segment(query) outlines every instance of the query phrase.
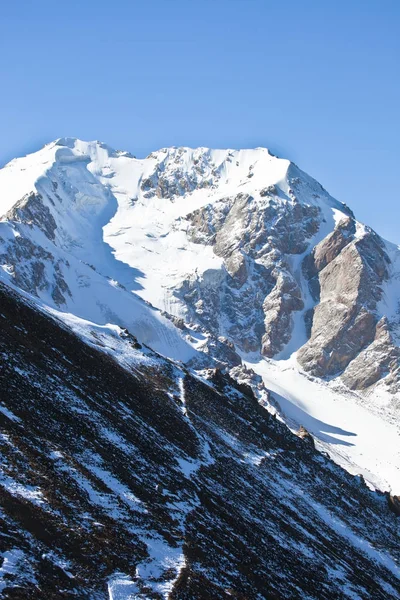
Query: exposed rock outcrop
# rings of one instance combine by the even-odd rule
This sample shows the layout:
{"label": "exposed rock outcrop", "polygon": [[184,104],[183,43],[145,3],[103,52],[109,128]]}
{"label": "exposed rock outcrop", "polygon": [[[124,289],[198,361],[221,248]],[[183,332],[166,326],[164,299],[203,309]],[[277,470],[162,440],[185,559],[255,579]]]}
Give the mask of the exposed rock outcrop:
{"label": "exposed rock outcrop", "polygon": [[43,202],[42,196],[38,193],[32,192],[25,196],[10,209],[5,216],[5,220],[11,221],[15,221],[19,223],[24,223],[30,226],[37,226],[49,239],[54,241],[55,237],[55,232],[57,225],[55,220],[49,208]]}
{"label": "exposed rock outcrop", "polygon": [[298,437],[314,447],[314,441],[312,436],[305,427],[301,425],[299,429],[296,434]]}
{"label": "exposed rock outcrop", "polygon": [[10,243],[6,243],[0,236],[0,262],[9,275],[16,286],[29,293],[39,297],[42,292],[47,292],[53,299],[57,306],[64,304],[66,295],[72,295],[63,275],[63,269],[68,269],[69,265],[66,261],[55,259],[53,255],[41,246],[34,243],[26,236],[19,234]]}
{"label": "exposed rock outcrop", "polygon": [[237,352],[234,343],[222,336],[215,337],[209,334],[206,339],[199,347],[200,353],[188,363],[191,367],[198,368],[203,368],[207,367],[212,363],[214,363],[222,368],[227,369],[241,364],[241,359]]}
{"label": "exposed rock outcrop", "polygon": [[389,329],[387,320],[384,316],[377,324],[375,330],[375,335],[373,341],[353,359],[342,375],[342,379],[350,389],[365,389],[373,385],[383,379],[394,394],[399,390],[400,354],[399,348],[394,345]]}
{"label": "exposed rock outcrop", "polygon": [[[375,313],[376,304],[381,297],[381,285],[388,275],[389,259],[379,237],[369,229],[361,238],[348,243],[340,227],[339,233],[322,242],[314,251],[311,261],[318,274],[319,286],[319,301],[313,312],[310,340],[298,351],[298,359],[301,365],[313,375],[322,376],[330,376],[339,374],[374,340],[377,320]],[[306,267],[307,273],[313,274],[309,261]],[[329,263],[328,256],[335,256]],[[312,288],[315,295],[315,284]]]}
{"label": "exposed rock outcrop", "polygon": [[271,292],[265,299],[263,304],[265,332],[262,338],[262,344],[261,353],[268,357],[272,357],[290,340],[292,328],[292,312],[301,310],[304,306],[300,290],[294,278],[286,271],[280,271],[277,276],[276,284]]}
{"label": "exposed rock outcrop", "polygon": [[218,170],[209,155],[204,150],[199,148],[189,171],[185,156],[185,148],[173,148],[171,149],[163,149],[149,155],[148,160],[155,160],[153,171],[148,175],[142,179],[140,187],[145,197],[149,198],[154,196],[171,200],[178,196],[181,196],[196,189],[207,188],[214,185],[219,176]]}
{"label": "exposed rock outcrop", "polygon": [[[301,254],[307,247],[308,240],[319,230],[320,212],[317,206],[300,204],[295,197],[283,203],[279,188],[272,186],[263,190],[259,197],[241,193],[206,206],[188,215],[190,239],[196,243],[211,244],[216,255],[223,258],[228,277],[219,283],[220,293],[217,302],[212,302],[214,318],[218,318],[218,324],[226,315],[228,324],[226,332],[243,351],[256,351],[260,349],[267,356],[274,356],[291,339],[292,313],[303,308],[303,302],[298,284],[291,273],[286,260],[287,255]],[[202,290],[202,305],[210,305],[211,291]]]}

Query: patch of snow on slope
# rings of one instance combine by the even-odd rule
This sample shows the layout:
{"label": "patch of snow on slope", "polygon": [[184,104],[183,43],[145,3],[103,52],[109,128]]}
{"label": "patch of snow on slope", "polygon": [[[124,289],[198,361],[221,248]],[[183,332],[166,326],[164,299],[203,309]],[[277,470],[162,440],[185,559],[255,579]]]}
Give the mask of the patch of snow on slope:
{"label": "patch of snow on slope", "polygon": [[36,182],[52,165],[55,159],[56,147],[52,143],[45,146],[37,152],[11,161],[0,170],[0,217],[4,215],[17,202],[26,194],[33,190]]}
{"label": "patch of snow on slope", "polygon": [[133,600],[140,597],[145,597],[141,594],[140,587],[140,582],[152,589],[154,593],[160,594],[166,600],[167,600],[176,580],[179,576],[186,563],[185,558],[180,548],[173,548],[169,546],[159,537],[152,537],[145,540],[147,544],[147,548],[150,555],[148,559],[137,567],[135,580],[123,573],[115,573],[110,579],[108,583],[109,600]]}
{"label": "patch of snow on slope", "polygon": [[136,577],[133,579],[128,575],[121,573],[115,573],[110,579],[108,583],[109,600],[132,600],[139,597],[144,597],[141,593],[141,587],[151,588],[154,593],[159,594],[166,600],[168,599],[174,585],[182,570],[186,566],[186,561],[181,547],[173,547],[168,545],[159,535],[155,535],[142,537],[142,541],[146,543],[149,556],[146,560],[139,564],[136,569]]}
{"label": "patch of snow on slope", "polygon": [[[149,554],[149,559],[137,566],[137,576],[151,586],[154,591],[160,594],[167,600],[175,582],[179,576],[186,563],[184,555],[181,547],[171,547],[159,536],[152,536],[143,540],[147,545],[147,550]],[[166,573],[172,571],[169,579],[165,577]]]}
{"label": "patch of snow on slope", "polygon": [[109,580],[108,584],[108,588],[109,600],[135,600],[140,592],[138,588],[136,583],[127,575],[122,573],[115,573]]}
{"label": "patch of snow on slope", "polygon": [[23,551],[14,547],[13,549],[7,551],[2,554],[2,558],[3,560],[2,565],[0,568],[0,594],[8,585],[10,580],[9,578],[17,575],[19,571],[23,569],[23,564],[25,560],[25,555]]}
{"label": "patch of snow on slope", "polygon": [[38,487],[29,485],[25,485],[15,480],[11,477],[4,473],[0,473],[0,486],[5,488],[10,494],[21,497],[38,506],[45,508],[47,503],[43,495],[43,493]]}

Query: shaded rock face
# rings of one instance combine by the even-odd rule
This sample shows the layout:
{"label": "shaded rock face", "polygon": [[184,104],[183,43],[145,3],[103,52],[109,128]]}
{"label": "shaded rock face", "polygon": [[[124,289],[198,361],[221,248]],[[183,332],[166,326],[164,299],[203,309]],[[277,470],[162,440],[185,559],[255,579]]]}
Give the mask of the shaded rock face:
{"label": "shaded rock face", "polygon": [[141,180],[141,189],[144,193],[145,197],[150,198],[155,196],[171,200],[178,196],[182,196],[196,189],[208,188],[213,186],[219,178],[217,166],[213,162],[210,156],[200,148],[195,155],[191,168],[188,170],[184,148],[172,148],[170,149],[163,149],[158,152],[149,155],[148,159],[154,159],[157,161],[152,172]]}
{"label": "shaded rock face", "polygon": [[265,332],[262,338],[262,346],[261,353],[265,356],[272,357],[290,340],[292,327],[291,322],[293,312],[303,309],[304,305],[300,289],[294,279],[289,272],[281,271],[278,276],[274,287],[270,294],[265,299],[263,304]]}
{"label": "shaded rock face", "polygon": [[[382,600],[400,595],[400,581],[394,571],[400,559],[395,513],[390,511],[384,494],[371,492],[358,477],[352,477],[291,432],[261,407],[250,388],[214,370],[207,382],[147,349],[132,349],[131,338],[136,333],[122,330],[117,338],[130,349],[125,369],[93,344],[89,346],[55,320],[38,311],[4,286],[0,286],[1,363],[0,412],[0,551],[3,556],[2,596],[9,598],[115,600],[128,592],[139,599],[240,598],[314,599],[355,598]],[[12,557],[15,568],[3,572]],[[241,375],[252,378],[250,371]]]}
{"label": "shaded rock face", "polygon": [[[304,270],[310,278],[310,290],[319,301],[313,310],[310,340],[298,351],[298,359],[303,368],[317,376],[330,376],[339,374],[358,356],[361,351],[372,343],[376,335],[377,318],[375,314],[376,305],[382,294],[381,285],[388,276],[389,259],[379,237],[370,230],[360,239],[355,239],[350,243],[349,237],[353,236],[352,223],[346,223],[316,247],[306,261]],[[318,287],[314,282],[318,276]]]}
{"label": "shaded rock face", "polygon": [[400,498],[399,496],[395,496],[389,495],[388,502],[389,507],[396,515],[400,517]]}
{"label": "shaded rock face", "polygon": [[211,244],[215,253],[223,259],[226,273],[221,272],[219,281],[214,282],[214,286],[198,286],[197,294],[192,297],[186,291],[189,281],[184,284],[184,299],[194,305],[201,301],[201,310],[208,305],[213,318],[204,323],[217,331],[222,319],[227,324],[226,333],[238,347],[247,352],[260,351],[267,356],[274,356],[290,340],[292,323],[292,312],[303,308],[301,293],[287,263],[286,256],[300,254],[306,250],[308,241],[318,230],[321,216],[317,206],[299,204],[295,198],[281,199],[279,190],[274,186],[261,192],[259,198],[243,193],[206,206],[188,215],[189,225],[188,234],[190,239],[196,243]]}
{"label": "shaded rock face", "polygon": [[386,383],[394,394],[399,391],[400,353],[398,348],[393,343],[386,318],[382,318],[377,324],[375,328],[375,335],[373,341],[353,359],[342,375],[342,379],[347,386],[351,389],[365,389],[384,379]]}
{"label": "shaded rock face", "polygon": [[12,240],[12,243],[4,244],[4,240],[0,237],[0,242],[3,242],[1,249],[4,251],[0,253],[0,260],[1,264],[6,266],[14,284],[26,292],[39,296],[41,291],[48,291],[51,295],[58,306],[62,305],[65,301],[65,294],[71,295],[69,288],[63,276],[63,269],[69,266],[67,262],[62,260],[55,260],[52,254],[39,245],[33,243],[29,238],[19,235]]}
{"label": "shaded rock face", "polygon": [[51,240],[55,240],[55,231],[57,227],[55,220],[48,207],[43,202],[42,196],[38,193],[31,192],[22,198],[5,216],[6,219],[10,221],[14,221],[27,224],[31,227],[36,226]]}

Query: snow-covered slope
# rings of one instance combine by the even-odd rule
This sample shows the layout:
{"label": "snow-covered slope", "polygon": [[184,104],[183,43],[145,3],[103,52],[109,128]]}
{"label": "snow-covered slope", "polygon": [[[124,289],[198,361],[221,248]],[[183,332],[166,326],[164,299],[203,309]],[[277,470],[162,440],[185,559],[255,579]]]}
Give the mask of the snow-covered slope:
{"label": "snow-covered slope", "polygon": [[[262,376],[279,401],[281,413],[293,428],[304,424],[338,462],[353,472],[363,472],[372,485],[400,492],[399,421],[399,249],[382,241],[374,232],[356,221],[349,208],[334,199],[314,180],[287,160],[279,159],[262,148],[251,150],[163,149],[141,160],[98,143],[66,138],[47,145],[37,153],[13,161],[0,171],[0,262],[2,279],[29,294],[70,322],[125,326],[140,340],[166,356],[200,367],[213,358],[231,368],[239,362],[238,354]],[[388,451],[388,438],[395,447]],[[378,424],[369,434],[371,423]]]}
{"label": "snow-covered slope", "polygon": [[[62,307],[63,311],[99,324],[113,323],[134,329],[141,340],[160,352],[177,359],[188,360],[196,353],[171,322],[129,291],[137,287],[138,271],[115,259],[109,246],[104,242],[102,228],[113,216],[117,209],[117,202],[107,186],[102,185],[91,172],[91,151],[96,158],[95,166],[102,155],[108,156],[108,151],[97,144],[85,145],[87,153],[75,152],[68,147],[51,144],[35,155],[11,163],[0,172],[0,210],[5,216],[0,224],[2,275],[5,280],[39,297],[44,304],[51,307]],[[14,189],[13,180],[19,181]]]}

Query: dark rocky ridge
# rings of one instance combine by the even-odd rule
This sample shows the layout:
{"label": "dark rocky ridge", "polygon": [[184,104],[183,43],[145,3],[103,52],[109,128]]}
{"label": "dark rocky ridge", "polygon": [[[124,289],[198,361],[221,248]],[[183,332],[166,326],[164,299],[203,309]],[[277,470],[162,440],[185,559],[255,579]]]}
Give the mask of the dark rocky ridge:
{"label": "dark rocky ridge", "polygon": [[[238,388],[234,382],[217,371],[208,382],[149,351],[135,350],[137,360],[130,373],[98,349],[88,346],[63,325],[41,312],[3,285],[0,289],[1,412],[0,551],[21,551],[16,573],[4,576],[3,598],[75,598],[108,599],[107,580],[120,571],[135,581],[137,598],[163,598],[156,585],[170,581],[170,599],[348,598],[381,599],[400,597],[400,580],[386,565],[399,569],[399,519],[389,509],[385,495],[370,492],[359,477],[353,477],[316,451],[310,443],[295,436],[259,405],[248,388]],[[149,538],[164,540],[165,548],[182,548],[185,560],[179,569],[162,567],[157,576],[139,570],[148,558]]]}

